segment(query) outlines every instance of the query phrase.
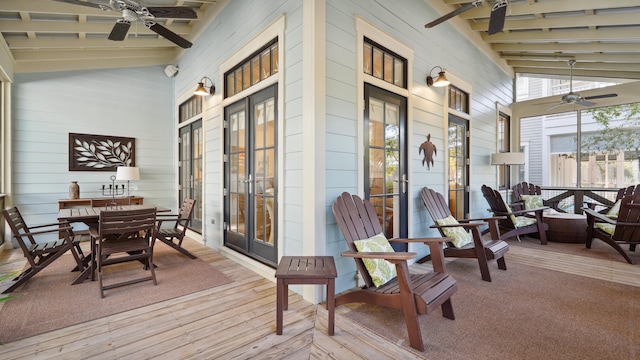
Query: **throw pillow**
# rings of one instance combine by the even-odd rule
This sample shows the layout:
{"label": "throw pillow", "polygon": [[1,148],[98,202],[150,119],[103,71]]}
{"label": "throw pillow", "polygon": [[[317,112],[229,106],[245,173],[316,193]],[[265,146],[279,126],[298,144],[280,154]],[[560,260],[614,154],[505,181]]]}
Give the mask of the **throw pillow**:
{"label": "throw pillow", "polygon": [[[386,283],[397,276],[396,272],[395,265],[383,259],[362,259],[365,266],[375,286],[378,287]],[[394,252],[394,250],[383,233],[381,233],[367,239],[353,241],[358,252]]]}
{"label": "throw pillow", "polygon": [[613,235],[615,231],[615,226],[614,224],[604,223],[596,223],[595,226],[611,236],[613,236]]}
{"label": "throw pillow", "polygon": [[614,203],[614,204],[609,210],[606,214],[606,216],[614,218],[617,218],[620,208],[621,204],[621,198]]}
{"label": "throw pillow", "polygon": [[522,195],[519,197],[523,200],[525,207],[526,210],[529,210],[543,207],[543,200],[541,195]]}
{"label": "throw pillow", "polygon": [[515,228],[520,228],[528,226],[536,223],[536,219],[524,216],[514,216],[513,211],[508,204],[507,205],[505,201],[505,205],[508,212],[511,213],[510,217]]}
{"label": "throw pillow", "polygon": [[[456,248],[460,248],[473,242],[473,240],[470,234],[464,228],[460,226],[461,227],[451,227],[441,228],[445,236],[453,239],[452,243]],[[459,222],[452,216],[450,215],[446,218],[436,220],[437,225],[459,225]]]}

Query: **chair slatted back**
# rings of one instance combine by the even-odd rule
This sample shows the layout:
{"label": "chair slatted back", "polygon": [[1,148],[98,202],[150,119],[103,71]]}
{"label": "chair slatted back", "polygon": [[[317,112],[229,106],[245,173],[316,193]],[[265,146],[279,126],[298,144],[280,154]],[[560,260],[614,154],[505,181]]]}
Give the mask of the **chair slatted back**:
{"label": "chair slatted back", "polygon": [[513,192],[513,196],[514,202],[521,200],[521,195],[542,195],[541,187],[537,185],[528,183],[526,182],[522,182],[512,187]]}
{"label": "chair slatted back", "polygon": [[[383,232],[378,217],[372,204],[367,200],[363,200],[358,196],[343,192],[337,199],[332,206],[332,212],[343,235],[346,241],[350,251],[357,252],[354,241],[368,238]],[[364,265],[362,259],[355,258],[358,270],[368,288],[374,286],[370,276]]]}
{"label": "chair slatted back", "polygon": [[[481,190],[483,195],[487,201],[490,207],[490,211],[494,213],[494,215],[500,216],[504,216],[504,214],[510,212],[507,208],[506,204],[503,199],[499,191],[493,189],[486,185],[482,185]],[[506,216],[506,218],[499,220],[499,225],[505,228],[514,229],[515,225],[513,223],[510,216]]]}
{"label": "chair slatted back", "polygon": [[640,243],[640,227],[636,226],[624,225],[624,223],[636,224],[640,223],[640,192],[634,191],[632,195],[626,196],[621,199],[621,204],[614,233],[611,238],[615,241],[633,243]]}
{"label": "chair slatted back", "polygon": [[617,193],[616,200],[616,201],[623,198],[623,197],[630,196],[637,194],[640,190],[640,184],[636,185],[634,185],[624,188],[619,189]]}
{"label": "chair slatted back", "polygon": [[24,251],[28,251],[28,244],[34,245],[37,243],[31,234],[26,234],[31,232],[29,228],[18,209],[15,207],[3,210],[3,214],[12,231],[13,236],[17,241],[23,250]]}
{"label": "chair slatted back", "polygon": [[447,203],[443,195],[428,187],[424,187],[420,193],[421,198],[423,202],[434,222],[437,220],[445,218],[452,215],[449,208]]}
{"label": "chair slatted back", "polygon": [[183,232],[186,230],[191,220],[196,201],[194,199],[186,198],[184,200],[179,213],[178,219],[174,227],[176,229],[179,225],[183,227]]}
{"label": "chair slatted back", "polygon": [[111,235],[116,235],[129,234],[136,235],[144,232],[144,237],[150,237],[155,227],[156,219],[156,207],[149,207],[149,208],[130,210],[108,210],[100,212],[99,225],[99,233],[101,238],[105,238]]}

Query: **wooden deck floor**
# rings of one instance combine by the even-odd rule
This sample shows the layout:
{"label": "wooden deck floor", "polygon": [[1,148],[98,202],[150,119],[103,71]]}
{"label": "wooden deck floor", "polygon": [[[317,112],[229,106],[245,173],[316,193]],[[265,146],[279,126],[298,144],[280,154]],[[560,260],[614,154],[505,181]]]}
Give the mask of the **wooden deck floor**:
{"label": "wooden deck floor", "polygon": [[[392,343],[358,326],[342,315],[349,308],[340,306],[336,310],[336,336],[327,336],[327,312],[325,308],[305,301],[300,295],[290,293],[289,310],[285,312],[283,336],[275,335],[276,284],[209,249],[190,240],[186,247],[197,256],[213,265],[235,281],[215,288],[32,337],[0,346],[1,359],[207,359],[416,359],[427,358],[428,354],[411,351]],[[551,257],[541,255],[540,250],[511,246],[508,261],[538,266],[640,286],[640,266],[631,266],[621,261],[615,262],[561,254]],[[21,253],[13,251],[0,254],[0,271],[23,264]]]}

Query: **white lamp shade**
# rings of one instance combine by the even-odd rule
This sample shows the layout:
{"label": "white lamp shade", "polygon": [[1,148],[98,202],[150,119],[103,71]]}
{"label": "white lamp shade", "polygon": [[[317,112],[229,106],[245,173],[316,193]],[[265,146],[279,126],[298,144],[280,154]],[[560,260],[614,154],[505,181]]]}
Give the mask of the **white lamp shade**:
{"label": "white lamp shade", "polygon": [[139,172],[139,168],[137,167],[117,167],[116,180],[139,180],[140,178]]}
{"label": "white lamp shade", "polygon": [[491,165],[520,165],[525,164],[525,154],[518,152],[505,152],[501,153],[495,153],[491,155]]}

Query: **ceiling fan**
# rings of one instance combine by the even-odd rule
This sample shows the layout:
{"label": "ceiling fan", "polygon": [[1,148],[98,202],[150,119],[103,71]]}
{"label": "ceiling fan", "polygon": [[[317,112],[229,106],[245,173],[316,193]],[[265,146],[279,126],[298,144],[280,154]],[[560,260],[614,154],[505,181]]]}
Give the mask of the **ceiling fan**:
{"label": "ceiling fan", "polygon": [[560,103],[556,104],[546,110],[550,110],[559,106],[570,104],[576,104],[584,106],[592,106],[597,104],[588,100],[603,98],[617,97],[617,94],[613,93],[591,96],[587,97],[583,97],[579,94],[573,93],[572,82],[572,71],[574,64],[575,66],[576,61],[572,59],[573,60],[568,60],[568,62],[570,73],[570,90],[568,94],[562,96]]}
{"label": "ceiling fan", "polygon": [[494,34],[503,30],[506,14],[506,9],[508,0],[475,0],[475,1],[468,3],[445,15],[425,25],[425,28],[431,28],[454,17],[475,7],[479,7],[485,1],[491,5],[491,9],[489,25],[487,32],[489,35]]}
{"label": "ceiling fan", "polygon": [[108,37],[109,40],[117,41],[121,41],[125,39],[132,22],[140,20],[146,27],[169,40],[182,48],[190,48],[192,43],[165,27],[154,21],[158,18],[197,19],[197,14],[193,9],[187,6],[145,6],[132,0],[109,0],[108,4],[102,4],[94,2],[75,0],[52,0],[54,1],[97,8],[107,11],[121,12],[122,17],[116,21]]}

